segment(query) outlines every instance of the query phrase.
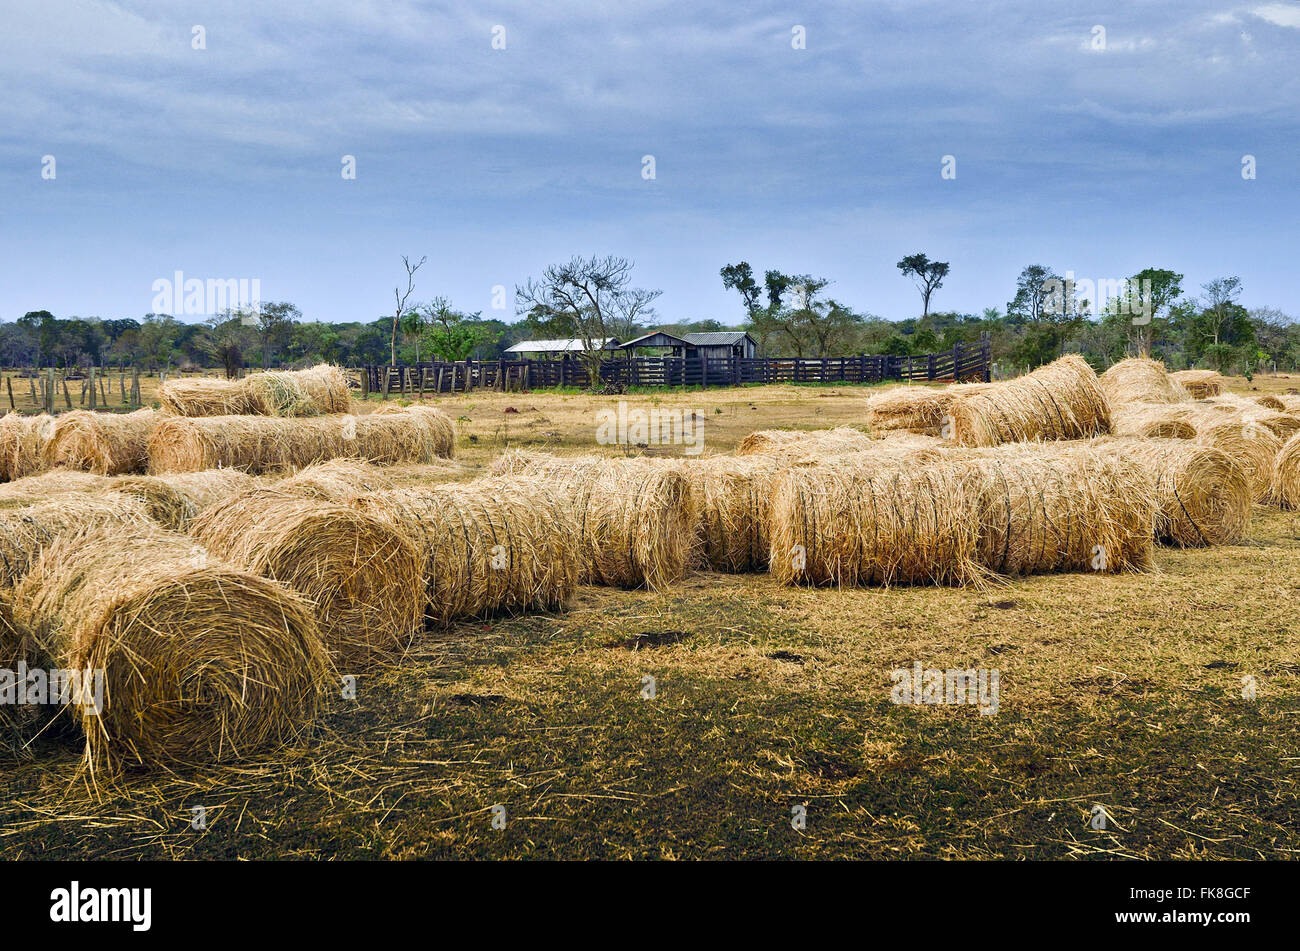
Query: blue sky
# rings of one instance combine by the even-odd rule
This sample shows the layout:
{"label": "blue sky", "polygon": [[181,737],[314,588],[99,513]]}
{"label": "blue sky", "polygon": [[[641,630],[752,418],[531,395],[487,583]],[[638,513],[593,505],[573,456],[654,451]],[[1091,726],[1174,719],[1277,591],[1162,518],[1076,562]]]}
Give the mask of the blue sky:
{"label": "blue sky", "polygon": [[[1300,2],[932,2],[754,3],[708,11],[687,3],[511,3],[449,5],[395,2],[10,2],[0,31],[0,320],[45,307],[60,316],[139,317],[151,309],[154,281],[181,269],[187,277],[259,279],[264,300],[292,300],[310,320],[371,320],[389,310],[403,255],[428,255],[414,298],[447,295],[458,307],[513,321],[514,310],[492,310],[492,287],[514,285],[573,254],[619,254],[636,261],[636,283],[662,289],[660,320],[741,319],[739,297],[722,289],[718,268],[734,261],[831,278],[830,294],[855,309],[896,320],[920,314],[919,296],[894,263],[919,250],[953,265],[932,306],[970,312],[1007,304],[1022,266],[1036,262],[1089,279],[1119,279],[1150,265],[1184,272],[1188,290],[1217,276],[1240,275],[1247,306],[1269,305],[1300,316],[1300,271],[1294,260],[1300,204]],[[356,180],[341,177],[343,155],[356,156]],[[1257,178],[1242,179],[1242,156],[1255,156]],[[956,178],[940,177],[944,155],[956,157]],[[656,178],[642,178],[642,156],[654,155]],[[193,26],[203,26],[207,49],[192,49]],[[55,179],[41,177],[44,155],[55,156]],[[791,48],[796,25],[806,29],[806,49]],[[505,27],[505,50],[491,48],[496,25]],[[1105,49],[1093,49],[1097,26],[1105,29]]]}

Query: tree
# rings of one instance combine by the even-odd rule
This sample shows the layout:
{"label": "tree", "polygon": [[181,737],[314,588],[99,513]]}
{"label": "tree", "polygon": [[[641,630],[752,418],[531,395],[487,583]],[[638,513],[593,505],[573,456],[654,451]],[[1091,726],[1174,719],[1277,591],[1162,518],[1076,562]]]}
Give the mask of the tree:
{"label": "tree", "polygon": [[151,314],[146,315],[138,333],[140,351],[150,368],[156,370],[162,367],[169,367],[173,356],[175,343],[180,324],[175,318],[169,315]]}
{"label": "tree", "polygon": [[413,266],[406,255],[402,259],[407,277],[407,284],[404,293],[398,288],[394,289],[396,307],[392,320],[390,344],[391,365],[397,365],[397,336],[401,319],[407,312],[407,303],[414,289],[414,274],[426,263],[427,257],[421,257],[420,261]]}
{"label": "tree", "polygon": [[662,292],[630,287],[632,263],[622,257],[606,256],[589,258],[575,257],[565,264],[548,266],[539,280],[529,279],[526,284],[516,287],[516,310],[537,330],[559,337],[578,338],[584,347],[579,357],[588,371],[590,386],[599,386],[600,365],[604,358],[606,340],[615,335],[615,329],[654,312],[651,305]]}
{"label": "tree", "polygon": [[444,361],[454,362],[468,359],[480,347],[497,341],[501,333],[484,325],[478,312],[470,315],[454,310],[446,299],[440,297],[420,308],[425,324],[422,336],[433,355]]}
{"label": "tree", "polygon": [[263,369],[269,368],[272,356],[290,342],[294,326],[301,318],[301,311],[289,301],[264,304],[252,318],[261,344]]}
{"label": "tree", "polygon": [[202,351],[217,360],[223,368],[227,379],[235,377],[243,365],[245,350],[251,341],[253,331],[251,325],[255,320],[255,315],[246,310],[228,311],[224,314],[211,316],[204,323],[204,329],[199,339],[199,345]]}
{"label": "tree", "polygon": [[1170,316],[1170,310],[1182,293],[1181,282],[1183,275],[1169,270],[1148,268],[1130,278],[1130,288],[1138,288],[1143,306],[1142,322],[1138,322],[1135,314],[1131,322],[1132,334],[1138,354],[1144,356],[1150,356],[1154,339],[1164,327]]}
{"label": "tree", "polygon": [[923,317],[928,315],[928,309],[932,293],[940,288],[950,269],[949,263],[930,260],[926,254],[918,252],[905,257],[896,264],[897,268],[906,276],[912,276],[923,298]]}
{"label": "tree", "polygon": [[1051,280],[1061,280],[1048,267],[1036,264],[1024,267],[1017,280],[1016,296],[1007,304],[1007,318],[1013,322],[1037,322],[1042,319],[1044,308],[1052,298],[1047,282]]}
{"label": "tree", "polygon": [[741,261],[738,265],[725,265],[720,271],[725,290],[735,289],[741,294],[747,318],[753,320],[756,312],[760,309],[760,301],[762,290],[754,278],[751,266],[746,262]]}
{"label": "tree", "polygon": [[1231,316],[1235,316],[1234,299],[1241,289],[1241,281],[1237,276],[1225,278],[1218,278],[1202,285],[1206,298],[1203,316],[1205,331],[1213,339],[1213,344],[1218,345]]}

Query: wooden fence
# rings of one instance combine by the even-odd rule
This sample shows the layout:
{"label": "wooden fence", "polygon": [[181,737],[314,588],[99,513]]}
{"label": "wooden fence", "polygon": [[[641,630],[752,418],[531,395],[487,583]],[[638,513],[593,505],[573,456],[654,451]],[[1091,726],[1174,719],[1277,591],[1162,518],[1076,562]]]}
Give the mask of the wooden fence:
{"label": "wooden fence", "polygon": [[[612,358],[600,364],[601,382],[631,386],[736,386],[744,384],[917,382],[990,379],[991,349],[987,337],[973,344],[958,344],[946,352],[915,356],[865,355],[824,358],[656,357]],[[448,393],[474,389],[521,390],[552,387],[588,387],[589,373],[580,359],[514,360],[443,362],[396,366],[369,365],[360,369],[363,393]]]}

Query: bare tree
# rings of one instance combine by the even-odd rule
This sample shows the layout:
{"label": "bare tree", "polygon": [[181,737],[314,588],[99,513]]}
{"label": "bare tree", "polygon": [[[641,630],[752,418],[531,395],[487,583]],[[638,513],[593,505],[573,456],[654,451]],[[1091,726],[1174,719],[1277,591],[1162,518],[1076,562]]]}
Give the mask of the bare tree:
{"label": "bare tree", "polygon": [[539,280],[529,279],[525,285],[516,287],[516,310],[542,331],[580,340],[584,349],[579,357],[587,368],[591,387],[599,385],[601,364],[606,354],[604,347],[607,339],[634,326],[638,318],[653,315],[651,304],[662,292],[630,287],[632,263],[622,257],[607,256],[589,258],[575,257],[565,264],[548,266]]}
{"label": "bare tree", "polygon": [[414,274],[426,263],[427,257],[423,255],[419,262],[413,266],[406,255],[402,259],[406,271],[408,280],[406,289],[403,294],[398,287],[394,290],[396,306],[392,323],[391,340],[391,365],[397,365],[397,340],[400,322],[406,311],[407,302],[414,290]]}

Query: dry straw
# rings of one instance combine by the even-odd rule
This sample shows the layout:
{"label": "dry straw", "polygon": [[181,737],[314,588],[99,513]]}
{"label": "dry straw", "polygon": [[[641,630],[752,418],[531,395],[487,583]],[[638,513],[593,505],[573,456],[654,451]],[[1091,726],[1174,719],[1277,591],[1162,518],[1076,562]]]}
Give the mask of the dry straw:
{"label": "dry straw", "polygon": [[214,469],[197,472],[154,476],[126,477],[108,480],[101,488],[135,497],[141,500],[152,518],[166,528],[182,531],[205,510],[218,502],[258,486],[258,479],[236,469]]}
{"label": "dry straw", "polygon": [[1186,402],[1190,398],[1188,393],[1170,377],[1163,363],[1147,357],[1138,357],[1119,361],[1099,376],[1099,383],[1113,410],[1118,411],[1119,406],[1126,403],[1167,404]]}
{"label": "dry straw", "polygon": [[1171,380],[1185,389],[1191,397],[1196,399],[1219,395],[1224,388],[1225,381],[1222,375],[1216,371],[1199,369],[1193,369],[1174,372],[1170,374]]}
{"label": "dry straw", "polygon": [[1300,509],[1300,433],[1288,439],[1276,455],[1274,470],[1270,488],[1270,500],[1282,508],[1291,510]]}
{"label": "dry straw", "polygon": [[479,479],[471,483],[436,485],[418,489],[401,489],[357,496],[350,503],[356,510],[383,521],[400,531],[421,554],[427,605],[425,614],[436,623],[445,624],[455,619],[560,608],[577,585],[581,558],[579,532],[572,513],[558,496],[535,479],[524,476]]}
{"label": "dry straw", "polygon": [[964,489],[960,464],[941,461],[919,467],[899,458],[879,460],[874,466],[803,466],[787,469],[777,480],[771,511],[770,572],[780,583],[826,585],[960,584],[978,581],[985,575],[978,565],[978,519]]}
{"label": "dry straw", "polygon": [[1212,417],[1205,420],[1198,430],[1196,442],[1222,450],[1241,468],[1246,477],[1253,500],[1257,502],[1267,502],[1274,476],[1275,460],[1283,444],[1283,440],[1266,427],[1258,423]]}
{"label": "dry straw", "polygon": [[126,528],[152,525],[146,507],[137,499],[115,493],[97,494],[70,493],[24,507],[0,511],[0,586],[14,586],[31,567],[44,548],[63,536],[74,533],[86,527]]}
{"label": "dry straw", "polygon": [[1182,406],[1160,403],[1129,402],[1115,405],[1112,412],[1112,431],[1114,435],[1142,438],[1194,439],[1197,434],[1197,429]]}
{"label": "dry straw", "polygon": [[1245,473],[1223,450],[1182,440],[1150,440],[1108,439],[1096,441],[1087,451],[1107,453],[1129,460],[1145,468],[1154,482],[1156,513],[1155,534],[1159,540],[1185,547],[1234,544],[1244,536],[1250,517],[1252,502],[1251,488]]}
{"label": "dry straw", "polygon": [[964,446],[992,446],[1007,442],[1052,439],[1078,439],[1110,432],[1110,407],[1093,370],[1081,356],[1068,355],[1025,376],[955,399],[950,408],[954,440]]}
{"label": "dry straw", "polygon": [[50,546],[16,592],[16,621],[31,633],[39,654],[61,669],[104,671],[103,707],[97,712],[89,695],[69,707],[85,734],[87,759],[94,767],[155,766],[178,768],[234,758],[295,740],[313,723],[327,665],[309,605],[278,584],[210,558],[188,538],[156,529],[114,529],[71,534]]}
{"label": "dry straw", "polygon": [[744,456],[768,453],[805,455],[811,453],[833,454],[857,451],[870,447],[873,443],[872,437],[858,430],[846,427],[817,431],[799,431],[769,430],[752,432],[741,441],[736,451],[737,456]]}
{"label": "dry straw", "polygon": [[280,480],[274,486],[283,491],[320,499],[344,501],[354,496],[370,492],[386,491],[396,488],[396,483],[392,475],[392,471],[361,460],[338,458],[307,467]]}
{"label": "dry straw", "polygon": [[159,417],[152,409],[143,409],[127,414],[77,410],[56,417],[43,451],[45,467],[61,466],[102,475],[114,475],[145,472],[148,461],[147,449],[149,436]]}
{"label": "dry straw", "polygon": [[173,415],[191,417],[242,415],[293,417],[346,413],[351,405],[346,378],[339,367],[323,364],[304,371],[272,371],[254,374],[241,380],[181,379],[165,382],[159,389],[160,403],[164,411]]}
{"label": "dry straw", "polygon": [[631,588],[664,589],[681,578],[695,555],[697,519],[689,480],[672,466],[647,464],[644,460],[614,460],[597,457],[553,457],[542,454],[511,451],[499,458],[490,469],[496,475],[533,474],[557,493],[561,505],[574,516],[582,560],[580,580],[584,583]]}
{"label": "dry straw", "polygon": [[964,485],[979,518],[979,555],[982,565],[999,574],[1024,575],[1063,571],[1117,572],[1146,570],[1153,564],[1153,529],[1155,517],[1155,485],[1147,469],[1131,461],[1061,443],[1005,446],[994,450],[955,450],[945,457],[965,461]]}
{"label": "dry straw", "polygon": [[452,422],[437,409],[414,408],[381,414],[290,419],[259,416],[236,416],[163,419],[154,429],[148,447],[151,473],[184,472],[230,467],[257,473],[296,469],[339,457],[369,460],[385,464],[430,464],[453,453]]}
{"label": "dry straw", "polygon": [[419,626],[423,611],[422,559],[408,539],[385,522],[342,505],[303,497],[270,488],[258,488],[216,503],[196,519],[189,531],[210,552],[249,571],[282,582],[312,602],[327,649],[340,661],[350,662],[389,657],[403,649]]}
{"label": "dry straw", "polygon": [[867,422],[873,432],[904,431],[941,437],[945,431],[945,421],[949,419],[952,402],[959,396],[972,395],[995,388],[997,384],[987,383],[953,384],[942,388],[914,385],[892,387],[867,398]]}
{"label": "dry straw", "polygon": [[113,479],[75,470],[56,469],[25,477],[0,486],[0,508],[12,508],[16,506],[28,505],[68,493],[100,491],[114,483]]}
{"label": "dry straw", "polygon": [[42,471],[46,468],[44,462],[44,447],[55,418],[46,414],[27,416],[11,412],[0,418],[0,480],[6,481],[19,479]]}

